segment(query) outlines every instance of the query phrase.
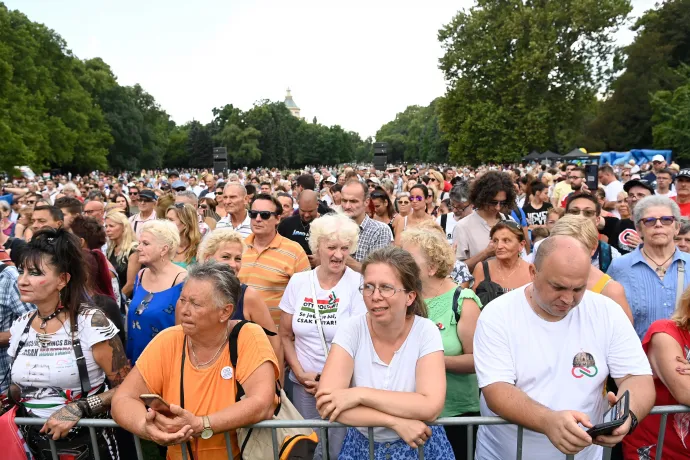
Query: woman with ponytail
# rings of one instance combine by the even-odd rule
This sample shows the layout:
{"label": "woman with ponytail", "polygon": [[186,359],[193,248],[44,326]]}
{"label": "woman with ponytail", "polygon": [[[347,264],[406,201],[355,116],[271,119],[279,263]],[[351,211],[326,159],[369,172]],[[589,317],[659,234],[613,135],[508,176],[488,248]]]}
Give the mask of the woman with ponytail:
{"label": "woman with ponytail", "polygon": [[[439,329],[427,316],[427,310],[422,295],[422,286],[419,267],[410,253],[394,245],[372,252],[362,264],[363,283],[360,288],[367,310],[366,314],[356,317],[339,327],[336,332],[317,392],[317,407],[322,418],[356,427],[384,427],[374,429],[375,458],[418,459],[417,449],[423,449],[426,459],[455,459],[454,454],[443,428],[439,426],[429,427],[423,422],[435,420],[443,410],[446,393],[444,349]],[[342,460],[354,460],[368,457],[369,451],[367,428],[349,428],[338,458]]]}
{"label": "woman with ponytail", "polygon": [[[49,439],[56,440],[58,456],[76,451],[79,458],[94,458],[88,428],[74,426],[83,417],[93,418],[106,415],[115,389],[123,380],[130,368],[116,327],[100,309],[95,308],[89,296],[87,269],[79,238],[63,229],[56,230],[47,228],[36,233],[22,254],[19,269],[18,285],[22,302],[34,303],[38,309],[19,317],[10,328],[11,337],[7,355],[12,357],[10,399],[19,406],[17,415],[49,419],[43,426],[24,426],[20,428],[34,457],[40,460],[52,458]],[[97,443],[101,459],[118,459],[119,455],[112,428],[98,431]],[[110,388],[105,386],[107,377]]]}

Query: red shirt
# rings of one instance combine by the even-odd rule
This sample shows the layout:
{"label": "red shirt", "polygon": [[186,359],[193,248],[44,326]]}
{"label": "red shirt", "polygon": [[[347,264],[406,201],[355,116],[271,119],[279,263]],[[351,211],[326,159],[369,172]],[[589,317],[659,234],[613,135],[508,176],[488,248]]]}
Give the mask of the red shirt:
{"label": "red shirt", "polygon": [[[687,203],[680,204],[682,203],[677,203],[680,209],[681,216],[690,217],[690,202],[687,202]],[[677,202],[677,196],[676,198],[675,196],[671,198],[672,200]]]}
{"label": "red shirt", "polygon": [[[650,415],[641,421],[634,433],[624,438],[623,442],[624,458],[629,459],[655,458],[661,415]],[[690,413],[668,414],[662,456],[663,460],[678,460],[690,458]],[[686,358],[690,358],[690,332],[680,329],[673,320],[663,319],[654,322],[649,328],[642,342],[644,351],[648,354],[652,336],[656,333],[664,333],[669,335],[679,343]],[[671,405],[679,404],[659,378],[654,375],[654,380],[656,392],[656,406]]]}

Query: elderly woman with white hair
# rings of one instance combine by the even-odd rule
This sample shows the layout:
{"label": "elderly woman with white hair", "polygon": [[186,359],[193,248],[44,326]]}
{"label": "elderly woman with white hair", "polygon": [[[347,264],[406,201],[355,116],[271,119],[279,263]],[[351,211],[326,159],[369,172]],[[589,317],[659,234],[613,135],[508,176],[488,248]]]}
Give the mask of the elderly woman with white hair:
{"label": "elderly woman with white hair", "polygon": [[179,231],[173,222],[165,220],[147,221],[142,227],[137,249],[139,261],[145,268],[139,271],[136,277],[134,290],[127,316],[127,341],[126,352],[133,365],[154,336],[165,329],[176,324],[175,308],[187,273],[185,269],[173,264],[172,260],[177,251],[180,241]]}
{"label": "elderly woman with white hair", "polygon": [[[197,260],[201,263],[209,261],[214,261],[228,266],[237,277],[242,265],[242,256],[245,249],[244,238],[242,234],[229,228],[221,228],[210,232],[202,241],[197,252]],[[256,290],[242,282],[231,320],[245,320],[253,322],[276,335],[268,337],[281,365],[282,363],[282,355],[280,339],[277,335],[277,329],[266,304]]]}
{"label": "elderly woman with white hair", "polygon": [[[320,419],[314,395],[318,389],[319,381],[331,344],[337,330],[347,319],[367,313],[363,298],[359,291],[362,276],[345,265],[346,261],[357,247],[359,228],[350,218],[343,214],[328,214],[314,220],[310,227],[309,244],[318,265],[313,270],[295,274],[289,281],[279,306],[281,310],[279,333],[286,360],[291,369],[289,376],[294,385],[292,402],[305,419]],[[329,434],[329,446],[330,458],[337,458],[346,432],[342,429],[330,429]],[[321,450],[319,446],[314,458],[321,458]]]}

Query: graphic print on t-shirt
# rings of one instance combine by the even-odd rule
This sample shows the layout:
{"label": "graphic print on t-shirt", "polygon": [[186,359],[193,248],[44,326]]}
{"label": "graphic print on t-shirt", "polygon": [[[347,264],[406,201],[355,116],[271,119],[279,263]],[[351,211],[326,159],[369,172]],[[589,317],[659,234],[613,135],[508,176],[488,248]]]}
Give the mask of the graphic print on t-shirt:
{"label": "graphic print on t-shirt", "polygon": [[[337,326],[337,317],[338,307],[340,300],[335,294],[335,292],[331,291],[327,300],[318,300],[318,304],[321,321],[322,326]],[[297,320],[298,323],[312,324],[316,324],[315,312],[312,297],[305,297],[302,303]]]}
{"label": "graphic print on t-shirt", "polygon": [[619,247],[626,247],[630,248],[630,251],[634,250],[635,246],[631,245],[628,241],[629,236],[635,236],[639,238],[639,234],[635,230],[631,229],[624,229],[619,235],[618,239]]}
{"label": "graphic print on t-shirt", "polygon": [[597,375],[598,371],[593,355],[589,353],[583,351],[578,353],[577,353],[573,359],[573,367],[571,372],[574,378],[580,379],[585,376],[591,378]]}

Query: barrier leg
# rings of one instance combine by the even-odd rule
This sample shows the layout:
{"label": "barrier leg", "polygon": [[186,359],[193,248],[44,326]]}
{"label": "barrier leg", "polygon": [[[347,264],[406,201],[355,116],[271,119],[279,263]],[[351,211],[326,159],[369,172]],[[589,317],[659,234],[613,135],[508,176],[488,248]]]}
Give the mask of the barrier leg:
{"label": "barrier leg", "polygon": [[98,446],[97,436],[96,432],[95,427],[90,426],[89,429],[90,437],[94,454],[94,459],[96,460],[100,460],[100,452]]}
{"label": "barrier leg", "polygon": [[133,435],[135,447],[136,454],[137,456],[137,460],[144,460],[143,451],[142,451],[140,438],[136,437],[138,436]]}
{"label": "barrier leg", "polygon": [[523,437],[523,432],[524,430],[522,426],[518,426],[517,433],[517,441],[516,456],[516,460],[522,460]]}
{"label": "barrier leg", "polygon": [[226,447],[227,454],[229,459],[233,458],[231,440],[229,432],[225,432],[224,435]]}
{"label": "barrier leg", "polygon": [[322,458],[325,460],[329,460],[330,458],[329,453],[328,432],[328,428],[321,428],[320,432],[321,432],[322,441],[321,445],[322,451]]}
{"label": "barrier leg", "polygon": [[661,460],[662,458],[663,446],[667,421],[668,414],[662,414],[660,424],[658,439],[656,450],[656,454],[655,459],[657,460]]}
{"label": "barrier leg", "polygon": [[55,442],[51,439],[49,439],[49,443],[51,452],[52,459],[55,460],[59,460],[57,453],[57,450]]}
{"label": "barrier leg", "polygon": [[473,436],[473,426],[475,425],[468,425],[467,428],[467,459],[471,459],[474,458],[473,451],[473,445],[474,441]]}
{"label": "barrier leg", "polygon": [[424,447],[423,445],[417,448],[418,454],[418,456],[419,460],[424,460]]}
{"label": "barrier leg", "polygon": [[373,427],[369,427],[368,430],[369,451],[369,458],[370,460],[374,460],[375,459],[374,452],[374,431]]}
{"label": "barrier leg", "polygon": [[181,449],[182,457],[183,460],[188,460],[187,450],[187,446],[186,443],[184,443],[180,445]]}
{"label": "barrier leg", "polygon": [[612,453],[612,449],[606,447],[603,449],[602,460],[611,460]]}
{"label": "barrier leg", "polygon": [[271,431],[272,437],[272,441],[274,456],[274,460],[279,460],[279,450],[278,446],[277,429],[272,427]]}

